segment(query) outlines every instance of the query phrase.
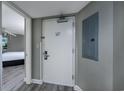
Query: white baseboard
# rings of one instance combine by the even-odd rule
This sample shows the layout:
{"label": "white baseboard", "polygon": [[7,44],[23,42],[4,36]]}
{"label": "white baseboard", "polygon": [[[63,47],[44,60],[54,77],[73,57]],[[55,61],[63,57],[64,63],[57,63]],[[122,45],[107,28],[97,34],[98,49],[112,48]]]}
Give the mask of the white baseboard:
{"label": "white baseboard", "polygon": [[41,80],[36,79],[32,79],[32,83],[38,84],[42,85],[40,84],[43,84],[43,81]]}
{"label": "white baseboard", "polygon": [[77,85],[75,85],[74,88],[75,91],[84,91]]}

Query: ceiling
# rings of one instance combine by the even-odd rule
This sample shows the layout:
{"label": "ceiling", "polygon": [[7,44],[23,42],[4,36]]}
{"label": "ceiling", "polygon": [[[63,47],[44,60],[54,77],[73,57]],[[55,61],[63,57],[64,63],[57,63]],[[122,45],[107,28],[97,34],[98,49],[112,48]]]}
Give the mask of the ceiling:
{"label": "ceiling", "polygon": [[79,12],[79,11],[89,3],[89,1],[14,1],[13,3],[23,10],[24,11],[33,18],[45,17],[50,16],[58,15],[63,14],[70,14]]}
{"label": "ceiling", "polygon": [[17,34],[21,34],[24,35],[24,18],[9,7],[7,5],[3,4],[2,5],[2,28],[6,28],[4,29],[11,33]]}
{"label": "ceiling", "polygon": [[[20,8],[29,15],[33,18],[45,17],[58,15],[63,14],[70,14],[79,12],[80,10],[86,6],[89,2],[90,1],[13,1],[13,2],[16,6]],[[16,12],[12,9],[6,5],[4,4],[2,4],[2,27],[4,28],[8,31],[15,34],[20,34],[24,35],[24,17],[23,17]]]}

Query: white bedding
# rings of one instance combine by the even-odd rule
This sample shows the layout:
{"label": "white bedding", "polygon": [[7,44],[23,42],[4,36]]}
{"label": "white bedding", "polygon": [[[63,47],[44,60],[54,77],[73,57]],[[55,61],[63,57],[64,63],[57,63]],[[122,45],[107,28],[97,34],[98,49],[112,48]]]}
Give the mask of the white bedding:
{"label": "white bedding", "polygon": [[3,53],[2,56],[2,61],[10,61],[17,60],[24,59],[24,52],[5,52],[7,53]]}

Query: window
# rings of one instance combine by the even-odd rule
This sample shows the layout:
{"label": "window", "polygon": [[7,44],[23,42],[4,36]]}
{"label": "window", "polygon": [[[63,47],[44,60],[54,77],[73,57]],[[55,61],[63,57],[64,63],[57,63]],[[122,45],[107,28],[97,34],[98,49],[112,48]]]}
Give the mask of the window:
{"label": "window", "polygon": [[8,38],[8,34],[7,33],[3,33],[2,36],[2,45],[3,51],[4,53],[7,49]]}

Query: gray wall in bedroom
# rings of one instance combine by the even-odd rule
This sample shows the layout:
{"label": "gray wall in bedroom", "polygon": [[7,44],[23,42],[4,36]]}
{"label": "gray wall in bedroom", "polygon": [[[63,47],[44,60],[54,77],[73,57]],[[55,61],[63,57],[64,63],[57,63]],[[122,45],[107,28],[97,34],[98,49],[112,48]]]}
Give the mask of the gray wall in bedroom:
{"label": "gray wall in bedroom", "polygon": [[[2,83],[2,46],[0,46],[0,89],[1,91]],[[2,28],[1,30],[2,26],[2,2],[0,0],[0,45],[2,45],[2,34],[1,36],[2,30],[1,32]]]}
{"label": "gray wall in bedroom", "polygon": [[25,43],[25,42],[24,38],[25,40],[24,35],[21,35],[17,34],[16,37],[12,36],[9,36],[8,39],[8,43],[7,52],[13,52],[20,51],[24,51]]}
{"label": "gray wall in bedroom", "polygon": [[[42,27],[41,22],[42,24],[41,19],[33,19],[32,22],[32,78],[35,79],[40,79],[40,64],[41,66],[40,61],[40,51],[41,53],[40,49],[41,35],[41,29],[42,31],[41,25]],[[42,72],[41,73],[42,75]]]}
{"label": "gray wall in bedroom", "polygon": [[[78,53],[77,54],[77,60],[78,60],[76,64],[76,85],[77,85],[84,90],[113,90],[113,2],[92,2],[83,9],[76,15],[76,44]],[[99,12],[99,36],[98,47],[99,53],[98,51],[99,56],[99,60],[98,62],[91,60],[83,58],[82,57],[82,21],[89,16],[97,12]]]}
{"label": "gray wall in bedroom", "polygon": [[114,56],[113,54],[114,58],[113,56],[114,60],[114,65],[113,63],[114,69],[113,68],[114,72],[114,90],[124,90],[124,2],[114,2],[114,45],[113,43],[114,47]]}

